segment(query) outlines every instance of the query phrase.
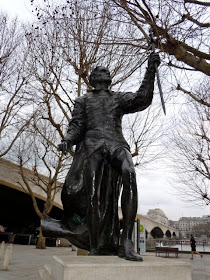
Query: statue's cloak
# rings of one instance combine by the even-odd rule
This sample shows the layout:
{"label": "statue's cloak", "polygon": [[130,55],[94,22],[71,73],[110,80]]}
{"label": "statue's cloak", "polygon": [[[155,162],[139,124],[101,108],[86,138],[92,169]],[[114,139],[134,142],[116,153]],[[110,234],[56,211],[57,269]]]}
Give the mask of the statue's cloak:
{"label": "statue's cloak", "polygon": [[[88,197],[86,195],[83,177],[84,160],[86,155],[86,150],[82,142],[78,146],[71,166],[64,183],[61,195],[64,211],[64,215],[62,220],[56,220],[49,217],[42,221],[41,224],[43,235],[47,237],[62,237],[67,239],[74,245],[78,247],[89,251],[89,239],[88,230],[86,222],[86,217],[88,201]],[[105,161],[104,170],[100,190],[99,200],[100,202],[100,217],[99,230],[100,234],[99,241],[99,253],[103,255],[112,255],[117,254],[120,232],[118,213],[118,201],[122,183],[121,176]]]}

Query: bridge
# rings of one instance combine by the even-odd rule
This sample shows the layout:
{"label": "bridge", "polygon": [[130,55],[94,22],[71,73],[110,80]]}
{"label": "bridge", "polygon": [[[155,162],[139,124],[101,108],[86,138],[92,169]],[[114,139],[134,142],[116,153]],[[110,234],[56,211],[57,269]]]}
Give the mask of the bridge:
{"label": "bridge", "polygon": [[[140,224],[141,224],[144,226],[146,235],[146,239],[168,239],[172,238],[179,237],[179,233],[177,229],[166,224],[158,222],[152,219],[146,215],[138,214],[137,215],[137,216],[140,220]],[[119,213],[119,217],[122,218],[122,213],[121,208],[118,209]]]}
{"label": "bridge", "polygon": [[[27,231],[32,231],[39,226],[39,219],[34,210],[31,198],[26,189],[23,188],[24,184],[20,174],[20,171],[18,165],[0,157],[0,214],[1,212],[0,221],[0,225],[7,227],[8,231],[18,232]],[[148,239],[163,238],[172,238],[179,235],[176,229],[165,224],[159,223],[144,215],[138,215],[140,218],[140,223],[143,224],[146,230],[146,236]],[[61,188],[56,195],[53,203],[54,207],[51,211],[50,216],[56,219],[62,219],[62,205],[60,197]],[[42,208],[46,199],[46,195],[45,192],[35,185],[32,180],[30,184],[32,190],[38,202],[39,207]],[[34,177],[34,170],[24,169],[28,177]],[[121,209],[119,207],[119,217],[122,217]]]}
{"label": "bridge", "polygon": [[146,239],[154,239],[159,238],[157,239],[164,238],[172,238],[179,237],[179,233],[177,229],[166,224],[161,223],[153,220],[147,216],[145,215],[139,215],[140,219],[140,223],[144,225],[146,233]]}

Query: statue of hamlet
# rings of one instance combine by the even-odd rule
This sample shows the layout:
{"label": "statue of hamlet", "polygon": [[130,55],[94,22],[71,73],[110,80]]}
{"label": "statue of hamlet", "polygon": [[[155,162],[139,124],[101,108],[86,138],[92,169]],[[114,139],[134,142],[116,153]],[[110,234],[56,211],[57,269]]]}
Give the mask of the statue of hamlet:
{"label": "statue of hamlet", "polygon": [[[66,136],[61,142],[58,149],[65,154],[74,145],[76,145],[75,155],[70,169],[66,177],[62,190],[61,197],[63,205],[64,213],[62,220],[56,220],[49,217],[42,221],[42,231],[45,236],[63,237],[67,239],[74,245],[78,247],[89,251],[89,256],[104,255],[116,255],[127,260],[136,261],[142,261],[142,257],[134,251],[134,246],[132,242],[132,233],[137,212],[137,206],[138,200],[136,178],[135,170],[129,146],[123,136],[122,129],[122,119],[123,115],[144,110],[152,103],[154,87],[155,73],[155,65],[160,65],[160,59],[158,54],[152,53],[149,57],[147,69],[144,78],[140,87],[135,93],[129,92],[114,92],[109,89],[111,82],[110,72],[105,67],[99,66],[92,71],[89,78],[89,83],[94,89],[89,93],[76,99],[71,120],[69,124]],[[123,219],[120,224],[118,213],[118,199],[122,187],[121,206]]]}

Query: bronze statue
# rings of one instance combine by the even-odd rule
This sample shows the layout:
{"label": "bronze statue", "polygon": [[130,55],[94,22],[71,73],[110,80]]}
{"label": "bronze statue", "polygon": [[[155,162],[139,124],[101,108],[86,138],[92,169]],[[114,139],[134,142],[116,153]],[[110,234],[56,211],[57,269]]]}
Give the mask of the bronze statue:
{"label": "bronze statue", "polygon": [[[135,171],[129,146],[123,136],[121,122],[124,114],[132,113],[146,109],[152,102],[153,96],[155,73],[155,66],[160,64],[159,54],[152,53],[149,58],[148,65],[144,79],[138,91],[134,93],[130,92],[112,92],[109,88],[111,81],[110,72],[105,68],[100,66],[95,68],[92,72],[89,80],[90,84],[94,89],[89,93],[76,99],[72,116],[65,139],[64,138],[59,146],[60,151],[65,153],[74,145],[76,145],[76,150],[72,165],[66,177],[61,196],[64,210],[64,217],[60,222],[47,217],[42,223],[42,229],[45,236],[51,236],[64,237],[68,239],[76,246],[88,250],[90,255],[116,255],[127,260],[142,261],[140,255],[135,252],[131,238],[137,210],[137,188]],[[122,233],[120,236],[120,224],[118,216],[118,202],[120,190],[123,185],[121,204],[123,217],[122,224]]]}

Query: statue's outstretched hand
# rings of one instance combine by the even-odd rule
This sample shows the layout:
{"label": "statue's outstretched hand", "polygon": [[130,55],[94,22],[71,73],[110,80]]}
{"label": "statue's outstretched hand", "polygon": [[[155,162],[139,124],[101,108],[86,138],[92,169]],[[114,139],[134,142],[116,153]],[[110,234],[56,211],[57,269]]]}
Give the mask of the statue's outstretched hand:
{"label": "statue's outstretched hand", "polygon": [[160,65],[160,57],[158,53],[156,53],[152,52],[149,57],[148,64],[149,68],[152,64],[154,66],[156,63],[157,67]]}
{"label": "statue's outstretched hand", "polygon": [[66,155],[68,150],[68,144],[67,140],[61,140],[61,142],[58,146],[58,150],[64,153],[64,155]]}

